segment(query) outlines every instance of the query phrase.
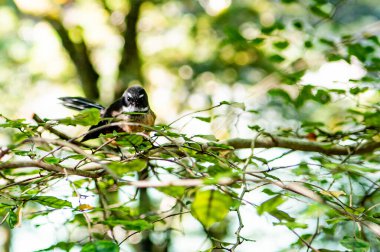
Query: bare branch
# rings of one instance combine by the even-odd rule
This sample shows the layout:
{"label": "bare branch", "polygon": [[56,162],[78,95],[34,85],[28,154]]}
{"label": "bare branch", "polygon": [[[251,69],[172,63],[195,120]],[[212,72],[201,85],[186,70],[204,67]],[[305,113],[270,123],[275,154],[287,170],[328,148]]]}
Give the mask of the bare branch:
{"label": "bare branch", "polygon": [[[369,153],[380,147],[380,142],[369,142],[365,143],[358,147],[353,145],[344,146],[330,143],[331,142],[313,142],[301,139],[289,137],[271,136],[261,136],[256,139],[255,144],[255,148],[270,148],[277,147],[310,152],[317,152],[329,155],[347,155]],[[242,149],[251,148],[252,139],[233,138],[228,140],[222,141],[222,143],[233,147],[236,149]]]}
{"label": "bare branch", "polygon": [[2,163],[0,165],[0,170],[6,169],[19,168],[29,168],[34,167],[41,168],[47,171],[56,172],[61,174],[76,175],[85,177],[94,178],[100,177],[103,173],[103,169],[99,172],[91,172],[63,167],[61,166],[48,164],[40,161],[34,161],[30,160],[32,161],[18,161]]}
{"label": "bare branch", "polygon": [[[190,187],[194,187],[204,185],[207,183],[204,179],[177,179],[179,180],[165,181],[151,181],[147,180],[129,181],[121,180],[122,184],[123,182],[127,185],[134,186],[138,188],[155,188],[160,187],[177,186]],[[219,180],[217,184],[222,185],[229,185],[237,181],[231,178],[224,178]]]}

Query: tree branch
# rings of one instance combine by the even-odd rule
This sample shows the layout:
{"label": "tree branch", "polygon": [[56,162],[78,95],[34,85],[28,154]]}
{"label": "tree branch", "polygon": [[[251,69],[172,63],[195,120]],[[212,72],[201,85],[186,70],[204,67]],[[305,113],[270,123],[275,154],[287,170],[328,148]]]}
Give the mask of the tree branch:
{"label": "tree branch", "polygon": [[[256,148],[270,148],[277,147],[295,150],[311,152],[317,152],[329,155],[344,155],[361,154],[373,152],[375,149],[380,148],[380,142],[369,142],[365,143],[358,147],[353,145],[344,146],[336,144],[320,142],[313,142],[301,139],[289,137],[271,136],[259,136],[254,142]],[[235,138],[227,140],[221,142],[236,149],[240,149],[251,148],[253,139],[250,139]]]}
{"label": "tree branch", "polygon": [[[43,128],[49,131],[57,136],[61,139],[68,141],[74,144],[79,145],[86,147],[92,147],[88,145],[74,139],[74,140],[69,136],[55,129],[51,124],[47,123],[43,120],[36,114],[35,115],[34,113],[32,118],[38,123],[41,124]],[[1,159],[1,155],[0,157]]]}
{"label": "tree branch", "polygon": [[102,173],[103,175],[103,169],[99,172],[91,172],[75,169],[62,167],[62,166],[48,164],[41,161],[36,161],[30,160],[32,161],[18,161],[3,163],[0,164],[0,170],[6,169],[19,168],[27,168],[36,167],[41,168],[47,171],[55,172],[63,174],[71,175],[75,175],[92,178],[96,178],[101,177]]}
{"label": "tree branch", "polygon": [[52,27],[57,33],[61,40],[62,45],[66,50],[74,65],[82,85],[82,88],[86,96],[90,99],[94,99],[94,100],[99,98],[99,90],[97,86],[97,82],[99,78],[99,74],[95,70],[94,66],[91,62],[86,44],[82,41],[78,43],[74,43],[70,38],[68,30],[63,25],[61,20],[52,15],[46,14],[41,15],[37,15],[29,13],[25,13],[19,8],[17,4],[13,4],[13,6],[19,14],[29,18],[36,19],[41,19],[49,23]]}
{"label": "tree branch", "polygon": [[95,100],[99,98],[99,90],[97,86],[97,82],[99,78],[99,74],[95,70],[93,65],[91,62],[86,44],[82,41],[78,43],[74,43],[70,38],[67,29],[63,25],[60,20],[50,17],[43,17],[55,30],[59,36],[61,40],[63,46],[69,55],[72,61],[75,66],[82,85],[82,88],[87,98]]}
{"label": "tree branch", "polygon": [[[127,181],[123,181],[122,180],[121,185],[123,184],[136,187],[139,188],[151,188],[164,187],[175,186],[190,187],[194,187],[204,185],[208,182],[203,179],[176,179],[178,180],[166,181],[153,181],[147,180]],[[236,180],[231,178],[224,178],[219,180],[217,184],[222,185],[229,185],[235,182],[236,182]]]}

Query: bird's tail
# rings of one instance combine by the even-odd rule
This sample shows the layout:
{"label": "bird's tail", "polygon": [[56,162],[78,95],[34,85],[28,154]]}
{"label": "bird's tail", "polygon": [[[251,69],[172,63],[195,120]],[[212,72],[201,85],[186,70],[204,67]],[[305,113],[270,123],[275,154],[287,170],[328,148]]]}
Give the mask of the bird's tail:
{"label": "bird's tail", "polygon": [[62,102],[62,103],[64,106],[72,109],[81,111],[82,110],[91,108],[95,108],[100,110],[104,110],[105,108],[101,105],[85,98],[79,97],[61,97],[59,98]]}

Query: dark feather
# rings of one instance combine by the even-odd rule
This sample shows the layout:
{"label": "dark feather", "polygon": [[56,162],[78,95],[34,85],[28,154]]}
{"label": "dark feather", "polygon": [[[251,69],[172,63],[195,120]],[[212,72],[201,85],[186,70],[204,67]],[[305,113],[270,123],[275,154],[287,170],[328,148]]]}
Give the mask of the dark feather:
{"label": "dark feather", "polygon": [[[113,103],[106,109],[105,109],[103,114],[102,117],[105,118],[111,118],[116,117],[115,114],[119,114],[120,113],[122,108],[121,99],[118,99]],[[111,126],[113,127],[108,127],[104,129],[98,130],[90,133],[84,136],[84,137],[81,142],[87,141],[87,140],[99,137],[100,134],[104,134],[111,133],[114,131],[120,132],[121,128],[117,126]],[[93,130],[97,128],[105,125],[111,122],[113,122],[109,120],[102,120],[96,125],[90,126],[92,127],[88,130]]]}
{"label": "dark feather", "polygon": [[100,110],[104,110],[105,108],[101,105],[85,98],[79,97],[61,97],[57,99],[59,99],[61,100],[63,105],[67,107],[72,109],[81,111],[82,110],[91,108],[95,108]]}

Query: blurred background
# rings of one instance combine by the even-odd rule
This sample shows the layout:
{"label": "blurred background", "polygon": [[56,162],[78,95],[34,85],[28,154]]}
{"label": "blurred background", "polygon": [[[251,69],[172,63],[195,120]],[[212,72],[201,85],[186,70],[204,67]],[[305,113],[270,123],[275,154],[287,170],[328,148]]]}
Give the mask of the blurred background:
{"label": "blurred background", "polygon": [[[370,38],[380,35],[380,6],[377,0],[271,0],[151,0],[1,0],[0,5],[0,112],[4,117],[31,119],[34,112],[43,118],[62,118],[73,113],[59,104],[57,98],[64,96],[84,96],[107,106],[129,86],[137,84],[147,88],[151,106],[158,116],[157,123],[168,124],[188,113],[206,109],[219,104],[223,101],[236,102],[231,106],[222,106],[196,115],[214,118],[210,124],[192,117],[185,117],[173,125],[178,131],[189,134],[214,134],[219,140],[234,137],[250,137],[255,134],[246,125],[263,128],[267,132],[296,132],[304,121],[323,121],[328,130],[341,129],[346,109],[362,104],[372,104],[380,101],[379,93],[373,90],[378,79],[379,61],[374,60],[368,65],[364,56],[378,54],[378,46],[371,51],[366,46]],[[243,246],[239,250],[259,249],[263,251],[279,251],[297,239],[282,227],[274,227],[270,222],[246,212],[246,217],[261,230],[247,229],[247,233],[257,241]],[[12,251],[30,251],[45,248],[60,239],[60,230],[46,223],[28,223],[12,232]],[[207,248],[202,237],[197,235],[202,229],[189,219],[194,228],[192,235],[178,235],[171,245],[171,251],[195,251]],[[10,144],[13,135],[1,128],[0,145]],[[348,91],[366,88],[359,96],[338,97],[340,90]],[[73,136],[83,133],[85,128],[65,126],[64,131]],[[302,96],[310,85],[318,88],[310,102]],[[0,226],[0,242],[9,243],[9,232]],[[292,163],[303,158],[295,155],[286,162]],[[180,250],[182,244],[189,244],[193,250]],[[37,235],[31,231],[40,233],[38,241],[28,242]],[[269,158],[280,153],[263,153]],[[272,241],[275,232],[276,244]]]}

